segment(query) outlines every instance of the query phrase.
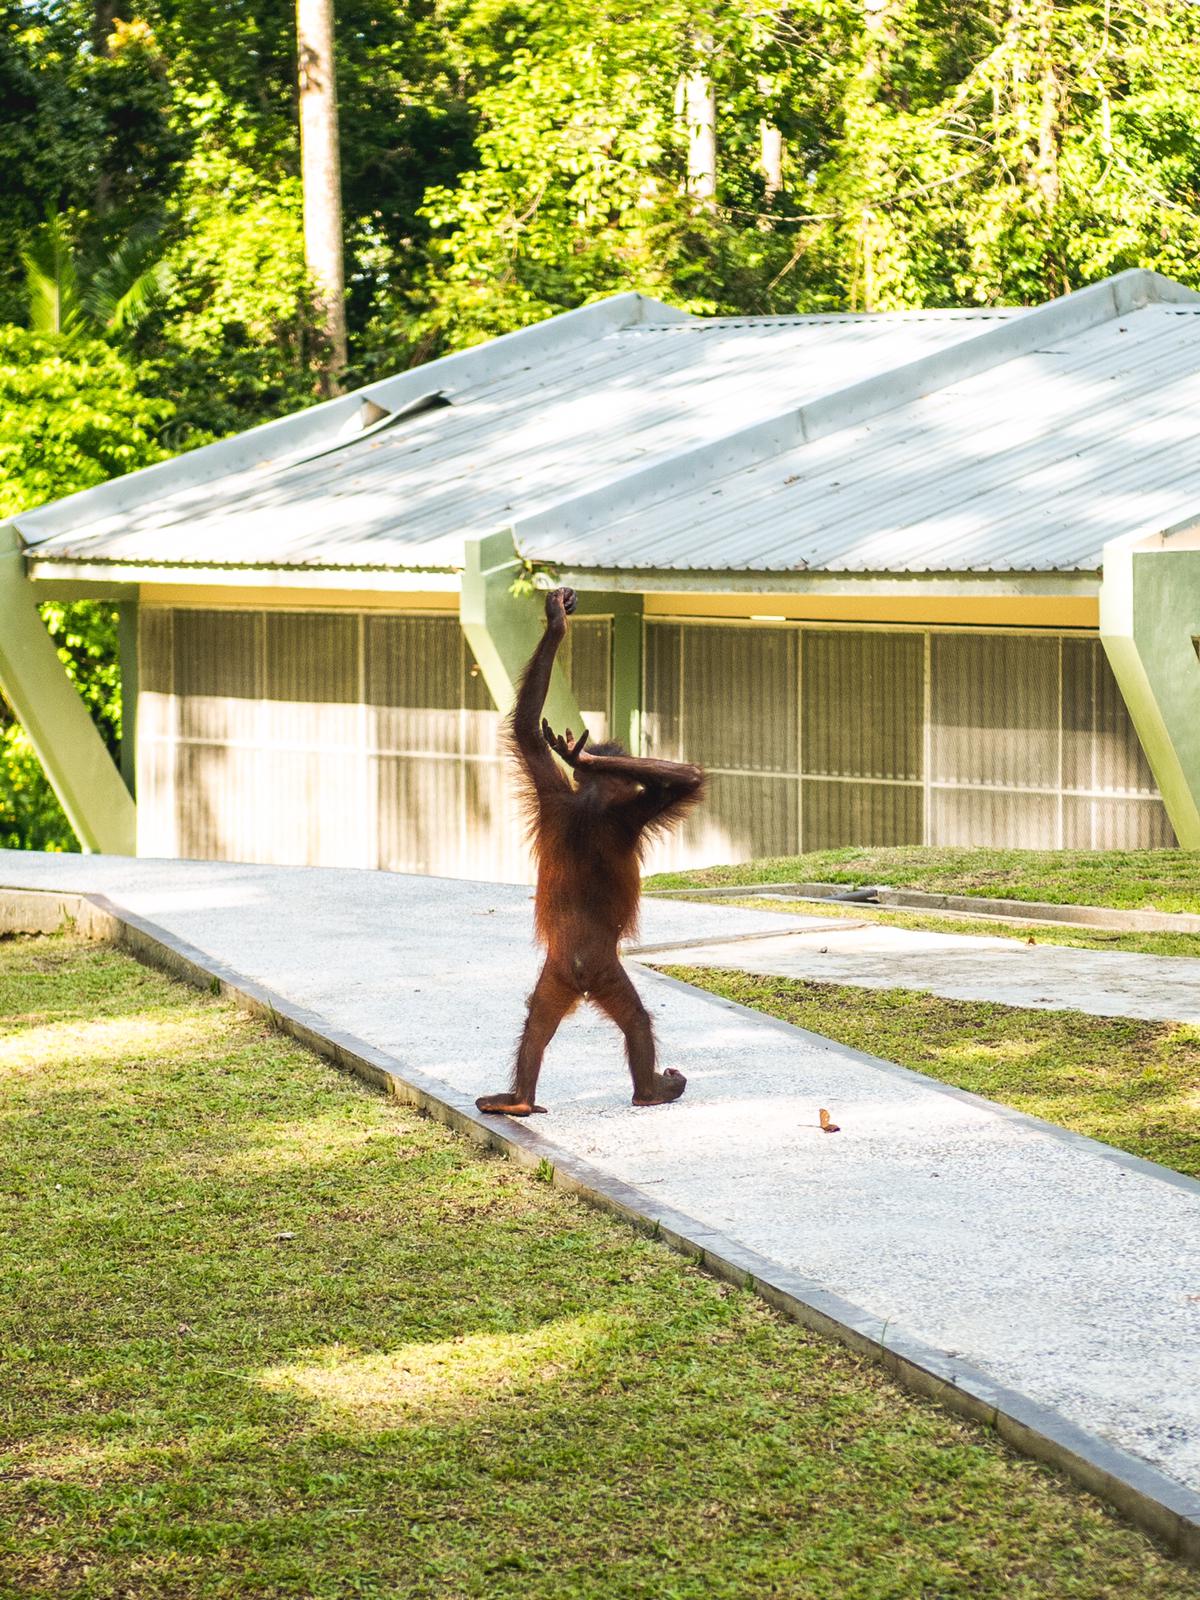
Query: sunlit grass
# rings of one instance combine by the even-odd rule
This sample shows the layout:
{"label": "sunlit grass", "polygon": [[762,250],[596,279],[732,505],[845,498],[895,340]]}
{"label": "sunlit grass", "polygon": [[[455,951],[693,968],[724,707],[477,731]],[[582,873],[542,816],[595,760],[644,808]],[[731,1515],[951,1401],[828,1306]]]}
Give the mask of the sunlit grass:
{"label": "sunlit grass", "polygon": [[86,1073],[91,1083],[120,1081],[103,1070],[113,1065],[125,1066],[177,1050],[202,1046],[205,1042],[205,1029],[193,1020],[172,1020],[139,1014],[90,1020],[42,1021],[34,1013],[28,1020],[18,1015],[0,1022],[0,1075],[36,1073],[48,1092],[53,1092],[55,1074],[69,1067],[75,1074]]}
{"label": "sunlit grass", "polygon": [[183,988],[111,951],[57,940],[0,943],[0,1033],[11,1069],[0,1081],[0,1541],[0,1595],[21,1600],[343,1600],[752,1600],[773,1595],[818,1600],[1196,1599],[1200,1582],[1099,1506],[979,1431],[897,1390],[882,1372],[775,1316],[752,1295],[710,1281],[665,1249],[365,1089],[213,998]]}
{"label": "sunlit grass", "polygon": [[[1200,934],[1133,932],[1059,925],[1039,922],[1034,924],[984,918],[946,915],[941,913],[891,910],[871,905],[748,896],[721,897],[720,905],[788,916],[800,916],[859,923],[865,922],[915,931],[978,937],[988,936],[1005,938],[1024,943],[1110,952],[1127,952],[1161,956],[1200,958]],[[713,904],[710,898],[697,895],[697,903]]]}
{"label": "sunlit grass", "polygon": [[607,1345],[624,1341],[620,1320],[595,1312],[587,1316],[561,1318],[522,1332],[465,1335],[448,1341],[411,1343],[395,1350],[359,1355],[339,1346],[320,1353],[315,1359],[272,1368],[260,1375],[263,1386],[276,1392],[293,1392],[317,1403],[325,1410],[348,1415],[364,1428],[381,1431],[397,1427],[420,1411],[462,1417],[477,1412],[480,1401],[518,1398],[538,1393],[567,1376],[595,1370]]}
{"label": "sunlit grass", "polygon": [[227,1174],[268,1174],[292,1167],[310,1168],[322,1164],[333,1164],[379,1140],[391,1141],[400,1136],[395,1129],[358,1127],[341,1115],[330,1113],[298,1122],[265,1124],[257,1131],[254,1141],[231,1153],[209,1154],[202,1150],[194,1153],[193,1170]]}
{"label": "sunlit grass", "polygon": [[1077,1012],[1014,1008],[987,1002],[957,1001],[911,990],[878,990],[708,969],[673,967],[663,969],[708,990],[832,1038],[1200,1178],[1200,1030],[1190,1025],[1088,1016]]}
{"label": "sunlit grass", "polygon": [[940,893],[1169,911],[1200,912],[1200,852],[1173,850],[1117,851],[1052,851],[910,847],[851,847],[656,875],[648,881],[648,888],[811,882],[901,886]]}

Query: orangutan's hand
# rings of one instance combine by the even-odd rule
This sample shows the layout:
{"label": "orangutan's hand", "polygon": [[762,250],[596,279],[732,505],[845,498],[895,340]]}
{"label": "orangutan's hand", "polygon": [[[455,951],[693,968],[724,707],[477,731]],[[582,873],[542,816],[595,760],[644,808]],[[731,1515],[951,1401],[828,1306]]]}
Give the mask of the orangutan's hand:
{"label": "orangutan's hand", "polygon": [[589,735],[586,729],[576,741],[570,729],[566,730],[565,738],[554,733],[547,720],[543,719],[542,728],[543,735],[550,748],[556,752],[567,765],[573,768],[586,764],[591,758],[584,751]]}
{"label": "orangutan's hand", "polygon": [[548,629],[560,637],[566,632],[566,618],[576,610],[577,596],[571,588],[561,587],[549,592],[546,597],[545,608]]}

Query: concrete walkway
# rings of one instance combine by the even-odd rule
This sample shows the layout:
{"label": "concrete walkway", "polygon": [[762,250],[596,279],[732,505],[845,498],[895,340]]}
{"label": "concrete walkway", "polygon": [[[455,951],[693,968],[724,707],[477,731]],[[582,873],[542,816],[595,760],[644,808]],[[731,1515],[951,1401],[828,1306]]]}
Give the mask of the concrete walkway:
{"label": "concrete walkway", "polygon": [[753,973],[881,989],[902,988],[927,991],[952,999],[995,1001],[1009,1006],[1076,1010],[1093,1014],[1200,1024],[1200,937],[1195,959],[1055,946],[1051,934],[1038,932],[1033,946],[1021,939],[917,931],[873,923],[813,917],[806,928],[752,941],[697,944],[651,956],[653,962],[744,970]]}
{"label": "concrete walkway", "polygon": [[[911,1336],[1167,1474],[1193,1519],[1200,1517],[1200,1185],[682,986],[642,968],[636,979],[655,1017],[664,1062],[689,1076],[687,1097],[669,1108],[632,1109],[617,1035],[589,1011],[567,1021],[549,1052],[541,1096],[553,1114],[521,1125],[554,1162],[564,1150],[846,1300],[883,1326],[888,1349]],[[451,1101],[502,1087],[538,958],[531,944],[530,896],[523,888],[369,873],[0,853],[0,885],[100,893],[172,935],[444,1085]],[[645,943],[780,926],[776,915],[660,901],[646,904]],[[844,1131],[828,1137],[817,1126],[818,1108],[828,1106]]]}

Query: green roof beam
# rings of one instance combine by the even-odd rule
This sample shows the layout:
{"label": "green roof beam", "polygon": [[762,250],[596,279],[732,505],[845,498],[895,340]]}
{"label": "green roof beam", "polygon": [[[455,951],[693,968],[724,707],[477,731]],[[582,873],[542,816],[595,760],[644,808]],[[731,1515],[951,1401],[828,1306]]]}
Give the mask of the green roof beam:
{"label": "green roof beam", "polygon": [[[528,570],[515,552],[511,532],[502,532],[466,542],[466,564],[462,576],[460,622],[497,708],[506,716],[514,705],[521,675],[544,630],[544,597],[538,591],[525,592],[529,577]],[[569,726],[576,734],[584,729],[583,717],[560,663],[555,665],[544,715],[560,734]]]}
{"label": "green roof beam", "polygon": [[1106,547],[1100,598],[1100,637],[1182,849],[1200,850],[1200,664],[1195,641],[1200,632],[1200,544],[1194,535],[1166,536],[1138,545],[1115,543]]}

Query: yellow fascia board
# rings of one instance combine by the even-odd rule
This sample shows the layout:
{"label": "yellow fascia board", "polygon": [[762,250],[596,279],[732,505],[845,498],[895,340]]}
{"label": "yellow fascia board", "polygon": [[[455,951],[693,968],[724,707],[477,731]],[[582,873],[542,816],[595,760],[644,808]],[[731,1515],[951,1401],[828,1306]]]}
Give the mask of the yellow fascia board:
{"label": "yellow fascia board", "polygon": [[140,603],[145,607],[207,609],[300,610],[331,610],[417,612],[457,615],[459,608],[457,585],[454,590],[302,588],[145,583],[140,586]]}
{"label": "yellow fascia board", "polygon": [[918,594],[893,596],[793,594],[783,595],[648,593],[645,597],[644,616],[670,619],[768,620],[872,625],[955,626],[1096,630],[1099,623],[1099,601],[1096,595],[951,596]]}

